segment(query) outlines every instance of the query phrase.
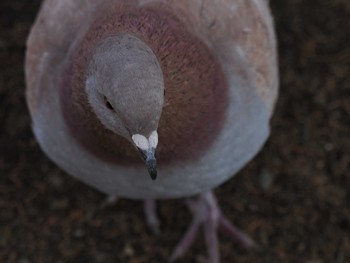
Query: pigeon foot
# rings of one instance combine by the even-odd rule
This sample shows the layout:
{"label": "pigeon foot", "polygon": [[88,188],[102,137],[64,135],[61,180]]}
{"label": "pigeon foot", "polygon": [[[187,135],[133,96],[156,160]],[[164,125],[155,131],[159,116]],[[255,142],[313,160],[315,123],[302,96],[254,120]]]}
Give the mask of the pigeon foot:
{"label": "pigeon foot", "polygon": [[212,191],[208,191],[199,195],[197,199],[188,199],[187,204],[193,215],[193,219],[189,227],[181,240],[175,248],[168,262],[173,263],[178,259],[190,248],[198,233],[200,227],[203,227],[206,245],[208,252],[208,263],[219,263],[220,260],[217,231],[218,229],[243,246],[250,249],[257,247],[252,239],[242,232],[236,227],[224,216],[219,207]]}

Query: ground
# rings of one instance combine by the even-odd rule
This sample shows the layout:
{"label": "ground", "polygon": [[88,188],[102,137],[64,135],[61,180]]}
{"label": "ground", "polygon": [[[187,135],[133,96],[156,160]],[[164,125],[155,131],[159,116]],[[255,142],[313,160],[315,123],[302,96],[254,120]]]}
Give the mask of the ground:
{"label": "ground", "polygon": [[[261,251],[245,251],[224,236],[220,236],[220,249],[223,262],[267,262],[343,263],[350,262],[350,88],[350,0],[271,0],[278,38],[280,69],[280,95],[271,124],[272,135],[258,156],[231,180],[215,190],[223,210],[232,221],[261,245]],[[0,147],[0,262],[34,263],[49,262],[93,262],[102,263],[119,262],[134,263],[165,262],[173,247],[180,238],[192,218],[181,200],[159,201],[159,212],[162,223],[162,233],[158,236],[153,236],[144,223],[141,201],[121,200],[111,207],[100,208],[105,196],[71,178],[53,164],[41,151],[30,129],[30,121],[24,98],[25,85],[24,81],[23,64],[26,37],[40,5],[40,1],[0,0],[0,118],[1,122]],[[195,246],[178,262],[205,262],[204,242],[199,239]]]}

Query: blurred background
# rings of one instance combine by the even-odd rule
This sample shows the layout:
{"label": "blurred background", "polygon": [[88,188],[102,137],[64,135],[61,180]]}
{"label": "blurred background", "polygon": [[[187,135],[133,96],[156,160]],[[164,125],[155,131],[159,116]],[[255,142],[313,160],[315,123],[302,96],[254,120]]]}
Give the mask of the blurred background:
{"label": "blurred background", "polygon": [[[262,151],[233,179],[215,190],[223,210],[232,221],[262,246],[261,252],[246,251],[225,237],[220,235],[220,249],[223,262],[270,262],[343,263],[350,262],[350,17],[350,0],[270,0],[278,37],[280,72],[280,95],[272,122],[272,134]],[[58,168],[43,154],[33,136],[24,96],[25,88],[23,66],[26,38],[42,1],[0,0],[0,117],[1,123],[0,146],[0,262],[36,263],[47,262],[90,262],[105,263],[116,262],[129,263],[164,262],[192,219],[182,200],[159,201],[159,214],[162,221],[162,233],[158,236],[153,236],[145,225],[141,201],[120,200],[113,206],[101,208],[105,196],[70,177]],[[180,262],[205,262],[206,254],[203,240],[199,237],[197,242]]]}

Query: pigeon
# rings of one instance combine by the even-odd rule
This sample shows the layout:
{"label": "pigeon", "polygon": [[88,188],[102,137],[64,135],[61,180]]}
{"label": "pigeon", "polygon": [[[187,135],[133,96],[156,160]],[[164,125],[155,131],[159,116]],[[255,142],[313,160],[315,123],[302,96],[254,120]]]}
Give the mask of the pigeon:
{"label": "pigeon", "polygon": [[276,41],[272,17],[266,0],[45,0],[28,37],[25,63],[26,97],[34,134],[42,149],[51,160],[70,175],[111,197],[144,200],[146,219],[155,233],[159,227],[155,203],[157,199],[184,198],[193,216],[192,222],[169,258],[169,262],[174,262],[183,255],[194,241],[199,229],[203,229],[210,263],[220,263],[217,230],[222,230],[247,247],[254,247],[255,243],[228,220],[220,209],[212,190],[232,177],[258,153],[269,135],[269,123],[278,93],[278,74]]}

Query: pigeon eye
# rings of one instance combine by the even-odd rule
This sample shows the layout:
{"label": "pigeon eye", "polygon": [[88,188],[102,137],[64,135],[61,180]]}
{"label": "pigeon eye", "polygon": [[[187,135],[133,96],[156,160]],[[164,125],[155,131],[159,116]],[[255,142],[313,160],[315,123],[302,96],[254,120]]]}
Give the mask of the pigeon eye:
{"label": "pigeon eye", "polygon": [[108,100],[106,96],[104,96],[104,102],[106,107],[111,110],[114,110],[113,106],[111,104]]}

